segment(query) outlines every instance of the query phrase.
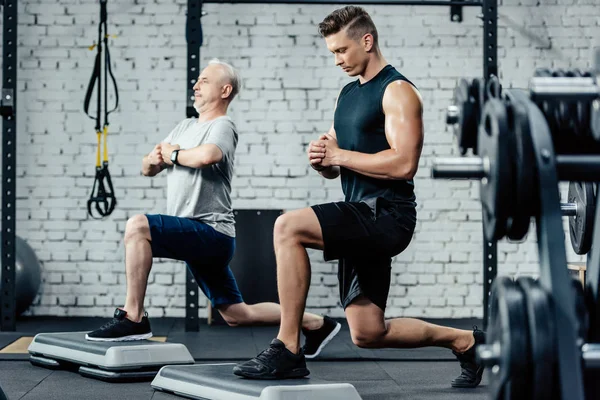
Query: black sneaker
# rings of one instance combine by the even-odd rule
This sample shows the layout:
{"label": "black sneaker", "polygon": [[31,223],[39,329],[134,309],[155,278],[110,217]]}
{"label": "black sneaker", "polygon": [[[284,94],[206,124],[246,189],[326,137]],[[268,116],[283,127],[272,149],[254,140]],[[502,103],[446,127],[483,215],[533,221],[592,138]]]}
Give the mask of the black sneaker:
{"label": "black sneaker", "polygon": [[457,388],[473,388],[479,385],[482,379],[484,368],[483,364],[477,364],[476,355],[476,347],[485,343],[485,333],[475,326],[474,328],[473,335],[475,339],[475,344],[464,353],[452,352],[456,356],[460,363],[461,369],[461,374],[451,382],[451,386]]}
{"label": "black sneaker", "polygon": [[275,338],[268,347],[254,358],[246,362],[236,365],[233,369],[234,374],[245,378],[271,380],[278,379],[301,378],[306,376],[310,373],[306,366],[305,358],[302,352],[298,354],[294,354],[287,349],[284,343]]}
{"label": "black sneaker", "polygon": [[128,341],[148,339],[152,337],[151,327],[146,312],[139,324],[126,318],[127,311],[117,308],[114,314],[114,318],[109,322],[98,329],[87,334],[86,335],[86,340],[93,341]]}
{"label": "black sneaker", "polygon": [[317,357],[326,345],[337,335],[341,328],[341,324],[326,316],[324,316],[324,323],[319,329],[313,330],[301,329],[306,339],[303,347],[302,348],[305,358],[310,359]]}

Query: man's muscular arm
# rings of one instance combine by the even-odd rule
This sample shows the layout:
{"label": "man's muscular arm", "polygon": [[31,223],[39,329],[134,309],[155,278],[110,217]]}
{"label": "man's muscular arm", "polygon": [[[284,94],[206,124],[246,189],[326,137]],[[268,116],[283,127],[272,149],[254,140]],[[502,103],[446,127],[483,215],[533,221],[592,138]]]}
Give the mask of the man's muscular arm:
{"label": "man's muscular arm", "polygon": [[414,87],[406,81],[394,81],[386,88],[383,99],[383,109],[385,116],[385,133],[390,149],[373,154],[369,154],[339,149],[336,144],[323,141],[328,149],[322,165],[340,166],[377,179],[412,179],[416,173],[423,144],[422,104],[420,96]]}

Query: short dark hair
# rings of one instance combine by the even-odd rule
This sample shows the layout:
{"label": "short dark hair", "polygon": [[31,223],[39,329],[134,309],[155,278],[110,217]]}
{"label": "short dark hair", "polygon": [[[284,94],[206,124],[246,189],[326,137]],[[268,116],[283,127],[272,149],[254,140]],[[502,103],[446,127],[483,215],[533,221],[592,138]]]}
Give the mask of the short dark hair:
{"label": "short dark hair", "polygon": [[354,6],[347,6],[334,11],[325,18],[318,26],[319,32],[322,37],[326,37],[337,33],[346,27],[349,38],[354,40],[358,40],[368,33],[372,35],[376,46],[378,42],[378,35],[377,30],[370,16],[362,7]]}

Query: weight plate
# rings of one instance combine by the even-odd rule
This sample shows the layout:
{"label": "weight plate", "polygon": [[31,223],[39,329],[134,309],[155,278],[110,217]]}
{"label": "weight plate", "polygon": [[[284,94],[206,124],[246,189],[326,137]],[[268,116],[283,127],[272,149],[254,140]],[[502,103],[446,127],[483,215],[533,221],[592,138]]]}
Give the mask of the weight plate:
{"label": "weight plate", "polygon": [[535,156],[533,150],[533,145],[529,129],[529,122],[525,102],[528,98],[524,92],[515,90],[509,90],[504,93],[510,103],[510,110],[512,123],[509,128],[512,132],[514,147],[511,152],[514,166],[513,177],[514,181],[513,188],[514,203],[507,224],[507,235],[511,240],[518,241],[522,240],[527,233],[530,226],[531,218],[535,213],[536,208],[535,204],[536,200],[537,184],[535,172]]}
{"label": "weight plate", "polygon": [[527,313],[530,353],[531,380],[528,388],[530,392],[530,400],[543,400],[552,399],[556,391],[555,384],[557,355],[555,350],[556,344],[555,326],[552,313],[550,299],[545,290],[535,281],[529,277],[521,277],[516,281],[523,294],[524,302]]}
{"label": "weight plate", "polygon": [[591,124],[592,106],[592,102],[588,101],[580,101],[576,103],[577,128],[578,134],[582,136],[590,137],[591,133],[591,129],[590,124]]}
{"label": "weight plate", "polygon": [[593,184],[586,182],[570,182],[568,190],[568,202],[577,204],[576,216],[569,217],[569,226],[571,242],[574,252],[580,255],[587,254],[591,248],[593,235],[593,225],[595,214],[595,200]]}
{"label": "weight plate", "polygon": [[[575,121],[575,129],[577,134],[581,136],[585,136],[589,137],[590,133],[590,117],[591,103],[588,101],[580,101],[574,102],[574,106],[571,112],[571,114]],[[575,69],[570,72],[570,76],[575,77],[582,77],[584,75],[580,69]]]}
{"label": "weight plate", "polygon": [[477,132],[475,121],[474,108],[473,100],[470,96],[469,90],[470,90],[468,82],[464,79],[460,79],[457,84],[454,90],[453,103],[458,109],[458,123],[454,126],[454,131],[461,154],[465,155],[468,149],[473,147]]}
{"label": "weight plate", "polygon": [[[559,100],[561,101],[553,101],[552,107],[553,111],[552,118],[554,118],[554,122],[555,130],[551,130],[554,137],[559,135],[564,136],[571,134],[570,126],[569,121],[570,123],[571,118],[569,114],[569,106],[566,101]],[[552,71],[552,77],[565,77],[566,75],[565,70],[559,68]]]}
{"label": "weight plate", "polygon": [[[535,100],[535,102],[538,107],[544,115],[549,127],[551,132],[557,132],[557,121],[555,107],[552,101],[545,100],[543,101],[539,100]],[[552,77],[553,71],[547,68],[539,68],[535,70],[534,75],[536,77]]]}
{"label": "weight plate", "polygon": [[486,86],[486,99],[494,98],[499,99],[501,98],[501,85],[499,79],[495,76],[491,76],[488,80]]}
{"label": "weight plate", "polygon": [[546,68],[537,68],[534,72],[534,77],[548,77],[552,76],[552,73],[550,69]]}
{"label": "weight plate", "polygon": [[475,136],[474,147],[473,147],[475,156],[479,154],[477,153],[478,145],[478,129],[482,116],[484,105],[486,100],[485,97],[485,81],[481,78],[476,78],[472,80],[470,93],[474,101],[474,114],[475,116],[474,121],[476,125],[477,135]]}
{"label": "weight plate", "polygon": [[587,342],[587,335],[589,327],[589,316],[588,312],[585,298],[585,294],[582,283],[577,279],[571,278],[574,293],[575,303],[575,311],[577,319],[578,326],[577,327],[578,337],[581,345]]}
{"label": "weight plate", "polygon": [[496,99],[489,99],[485,104],[481,121],[479,125],[478,146],[478,155],[483,158],[487,171],[487,176],[480,181],[480,195],[482,203],[483,213],[484,232],[488,241],[499,240],[505,236],[507,222],[512,196],[512,166],[510,160],[510,137],[511,133],[508,128],[506,108],[503,101]]}
{"label": "weight plate", "polygon": [[600,141],[600,99],[596,99],[590,103],[590,119],[591,129],[593,136],[595,140]]}
{"label": "weight plate", "polygon": [[531,398],[527,389],[530,385],[531,377],[529,338],[527,317],[522,293],[511,279],[505,276],[498,276],[493,283],[490,301],[490,317],[486,343],[499,348],[499,356],[498,363],[491,368],[490,381],[490,392],[493,399],[518,400]]}

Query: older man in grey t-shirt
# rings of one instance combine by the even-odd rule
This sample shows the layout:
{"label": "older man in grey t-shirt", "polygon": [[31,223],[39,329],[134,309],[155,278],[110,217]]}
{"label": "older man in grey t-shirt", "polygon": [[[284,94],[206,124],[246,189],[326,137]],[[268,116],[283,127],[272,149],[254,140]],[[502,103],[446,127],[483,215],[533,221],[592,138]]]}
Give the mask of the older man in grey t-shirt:
{"label": "older man in grey t-shirt", "polygon": [[197,219],[205,223],[224,235],[235,237],[234,219],[231,204],[231,185],[234,162],[234,155],[238,139],[237,130],[232,120],[227,116],[220,116],[212,120],[201,122],[194,118],[184,120],[170,133],[163,143],[176,143],[184,149],[190,149],[200,146],[210,147],[215,153],[215,160],[219,157],[218,152],[222,154],[221,160],[213,164],[208,168],[203,168],[196,166],[188,167],[182,166],[179,157],[185,162],[186,152],[175,149],[176,156],[170,155],[179,164],[168,169],[167,176],[168,185],[167,198],[167,215]]}
{"label": "older man in grey t-shirt", "polygon": [[[245,304],[229,265],[235,249],[235,226],[231,202],[231,185],[238,134],[234,123],[227,115],[228,106],[239,90],[240,80],[235,69],[228,64],[213,59],[202,72],[195,85],[195,106],[200,116],[183,120],[172,131],[152,152],[143,158],[142,173],[146,176],[154,176],[167,168],[167,214],[133,216],[127,223],[125,235],[127,290],[125,306],[116,309],[113,321],[86,335],[87,340],[100,341],[117,341],[146,339],[152,336],[149,320],[143,309],[146,288],[153,257],[168,258],[185,261],[204,293],[229,325],[262,324],[278,324],[281,318],[279,305],[274,303]],[[308,357],[318,355],[324,345],[339,331],[340,325],[331,319],[307,313],[303,317],[303,326],[309,347],[315,349]]]}

